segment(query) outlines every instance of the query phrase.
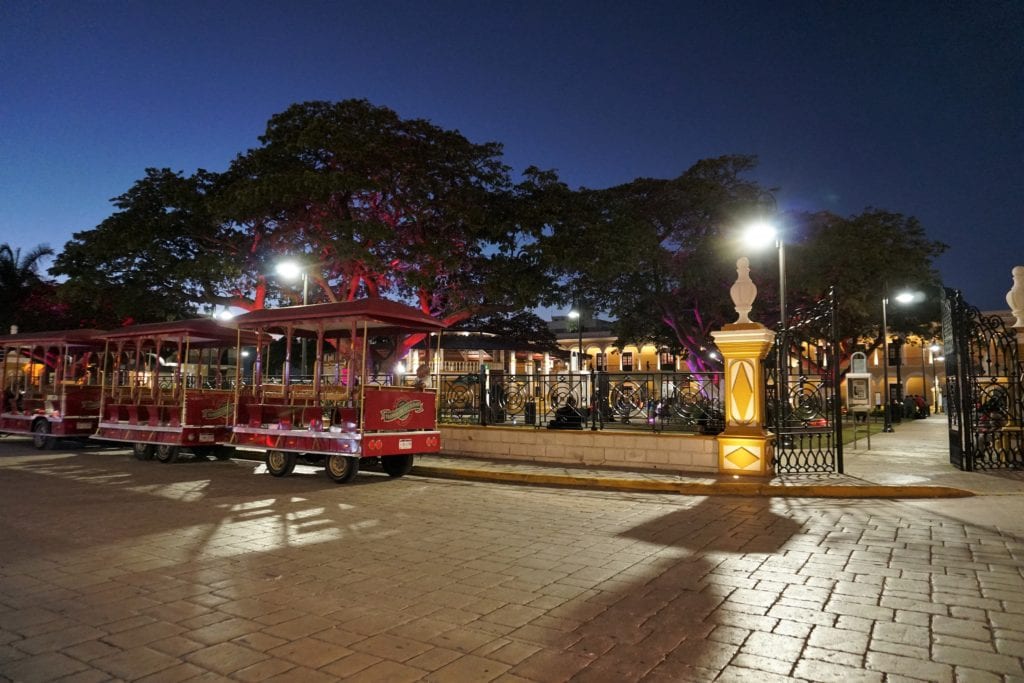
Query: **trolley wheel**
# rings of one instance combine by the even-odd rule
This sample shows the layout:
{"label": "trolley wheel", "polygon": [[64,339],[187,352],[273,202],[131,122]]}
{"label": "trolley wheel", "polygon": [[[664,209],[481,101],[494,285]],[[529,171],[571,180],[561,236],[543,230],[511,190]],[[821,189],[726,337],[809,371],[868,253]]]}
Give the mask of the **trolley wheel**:
{"label": "trolley wheel", "polygon": [[282,477],[292,473],[296,464],[296,454],[292,453],[286,453],[277,450],[267,451],[265,460],[267,469],[270,474],[276,477]]}
{"label": "trolley wheel", "polygon": [[141,461],[147,461],[153,458],[155,449],[153,445],[151,444],[140,443],[136,442],[132,446],[134,456]]}
{"label": "trolley wheel", "polygon": [[51,436],[50,437],[51,429],[49,422],[44,419],[39,419],[32,425],[33,439],[33,444],[35,448],[41,450],[55,448],[57,439]]}
{"label": "trolley wheel", "polygon": [[177,462],[179,455],[180,447],[162,444],[156,446],[156,459],[163,463],[172,463]]}
{"label": "trolley wheel", "polygon": [[401,477],[409,473],[413,466],[414,456],[410,454],[405,455],[401,455],[382,457],[380,460],[382,468],[390,477],[395,478]]}
{"label": "trolley wheel", "polygon": [[359,468],[359,457],[350,457],[332,454],[325,457],[325,471],[330,478],[337,483],[346,483],[352,480],[358,472]]}

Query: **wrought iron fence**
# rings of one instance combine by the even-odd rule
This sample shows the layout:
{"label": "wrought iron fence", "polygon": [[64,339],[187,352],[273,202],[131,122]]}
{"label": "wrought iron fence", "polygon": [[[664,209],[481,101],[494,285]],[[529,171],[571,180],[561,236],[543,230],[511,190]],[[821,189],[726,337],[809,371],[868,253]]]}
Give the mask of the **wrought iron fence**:
{"label": "wrought iron fence", "polygon": [[497,371],[482,373],[444,374],[433,377],[439,393],[440,422],[444,423],[581,429],[634,429],[717,434],[725,427],[721,393],[722,373],[680,373],[676,372],[630,373],[593,372],[586,374],[512,375]]}
{"label": "wrought iron fence", "polygon": [[951,463],[965,471],[1007,469],[1024,469],[1024,431],[1020,428],[1024,421],[1024,363],[1021,359],[1015,332],[1007,327],[999,316],[987,315],[967,303],[960,291],[946,288],[942,302],[946,374],[946,392]]}
{"label": "wrought iron fence", "polygon": [[828,297],[793,313],[786,327],[777,334],[774,348],[765,361],[766,426],[777,435],[773,465],[777,473],[843,472],[842,427],[838,397],[838,336],[836,328],[836,291],[830,290]]}

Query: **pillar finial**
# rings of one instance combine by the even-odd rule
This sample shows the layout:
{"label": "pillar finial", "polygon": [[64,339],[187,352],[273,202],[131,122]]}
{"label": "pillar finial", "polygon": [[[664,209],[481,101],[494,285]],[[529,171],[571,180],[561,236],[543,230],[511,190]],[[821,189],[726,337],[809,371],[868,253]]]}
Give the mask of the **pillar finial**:
{"label": "pillar finial", "polygon": [[730,295],[739,317],[734,324],[750,324],[754,322],[748,318],[757,294],[757,287],[750,277],[749,259],[743,256],[737,260],[737,279],[730,289]]}
{"label": "pillar finial", "polygon": [[1006,296],[1006,300],[1015,318],[1014,327],[1019,329],[1024,327],[1024,266],[1017,266],[1012,269],[1013,284]]}

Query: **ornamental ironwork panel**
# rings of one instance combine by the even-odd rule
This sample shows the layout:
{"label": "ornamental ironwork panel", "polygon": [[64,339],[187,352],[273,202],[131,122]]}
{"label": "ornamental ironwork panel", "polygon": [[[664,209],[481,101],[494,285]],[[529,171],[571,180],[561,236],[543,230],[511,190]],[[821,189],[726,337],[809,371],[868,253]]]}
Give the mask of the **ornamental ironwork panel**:
{"label": "ornamental ironwork panel", "polygon": [[577,416],[576,424],[588,429],[620,429],[717,434],[725,428],[721,394],[722,374],[718,372],[687,373],[683,372],[614,373],[595,371],[588,373],[525,374],[484,373],[463,375],[442,375],[436,379],[439,390],[440,421],[444,423],[542,427],[558,422],[568,412]]}
{"label": "ornamental ironwork panel", "polygon": [[773,467],[777,473],[843,472],[843,456],[841,410],[838,392],[839,383],[838,338],[836,323],[836,295],[833,287],[828,297],[809,307],[795,311],[785,326],[779,325],[774,346],[765,363],[765,385],[767,413],[767,428],[775,434]]}
{"label": "ornamental ironwork panel", "polygon": [[1024,373],[1015,332],[997,315],[986,315],[964,301],[961,291],[945,288],[942,305],[946,374],[946,400],[949,429],[950,462],[964,471],[995,469],[1024,469]]}

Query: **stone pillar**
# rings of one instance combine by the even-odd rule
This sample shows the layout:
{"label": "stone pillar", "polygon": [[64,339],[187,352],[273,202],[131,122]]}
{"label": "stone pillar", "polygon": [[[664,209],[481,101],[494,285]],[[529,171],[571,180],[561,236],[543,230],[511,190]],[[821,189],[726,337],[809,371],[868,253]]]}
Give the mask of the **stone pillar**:
{"label": "stone pillar", "polygon": [[746,258],[741,258],[737,263],[738,278],[730,292],[739,317],[737,322],[725,325],[721,331],[713,332],[712,336],[723,357],[725,374],[723,392],[725,411],[725,430],[718,436],[719,452],[719,472],[725,474],[763,476],[771,476],[774,435],[763,429],[766,411],[762,362],[771,350],[775,333],[759,323],[751,321],[748,316],[756,295],[756,288],[749,277],[749,266]]}

